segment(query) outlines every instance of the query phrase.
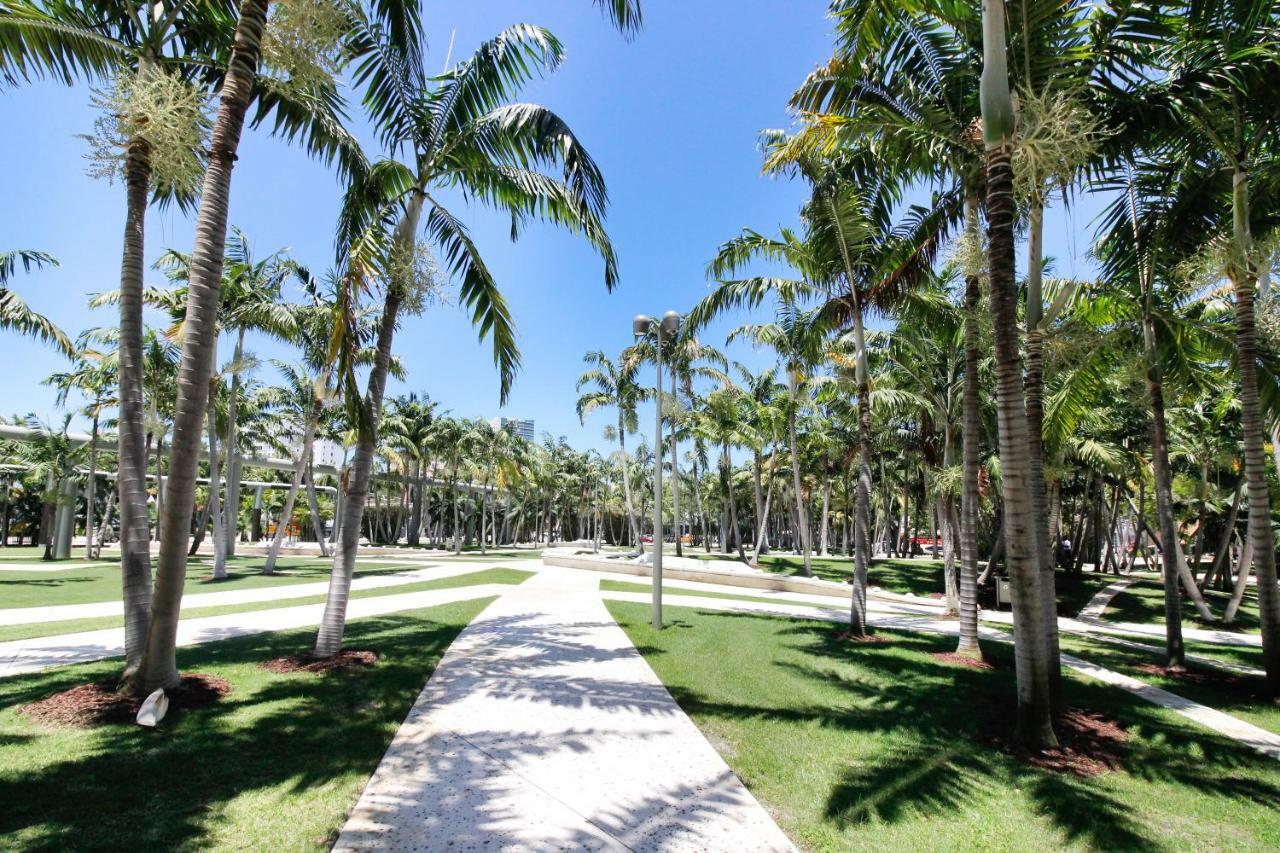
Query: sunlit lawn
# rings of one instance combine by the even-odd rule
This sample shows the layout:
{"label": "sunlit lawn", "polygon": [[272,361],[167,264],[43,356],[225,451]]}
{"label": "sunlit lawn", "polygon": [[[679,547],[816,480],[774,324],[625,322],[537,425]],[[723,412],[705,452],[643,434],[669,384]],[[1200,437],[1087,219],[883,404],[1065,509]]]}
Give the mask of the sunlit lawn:
{"label": "sunlit lawn", "polygon": [[[511,569],[489,569],[455,576],[400,585],[352,591],[351,599],[358,599],[488,584],[518,584],[531,577],[533,573]],[[0,642],[38,637],[122,627],[124,617],[116,616],[101,617],[14,625],[0,627]],[[325,603],[325,594],[316,595],[279,600],[212,606],[182,608],[182,619],[197,618]]]}
{"label": "sunlit lawn", "polygon": [[119,661],[66,667],[35,675],[0,680],[0,840],[0,849],[57,850],[327,850],[415,697],[454,636],[489,602],[481,599],[353,622],[348,626],[346,648],[376,650],[382,658],[373,668],[342,674],[274,674],[258,667],[264,660],[308,649],[314,630],[266,634],[178,650],[180,667],[225,678],[233,684],[233,692],[217,705],[173,715],[152,732],[129,724],[86,729],[46,729],[17,714],[14,707],[79,684],[117,674]]}
{"label": "sunlit lawn", "polygon": [[[77,604],[119,599],[121,595],[121,578],[118,559],[101,566],[76,564],[81,561],[65,561],[66,569],[54,572],[0,572],[0,608]],[[266,558],[259,556],[236,556],[228,559],[229,578],[216,581],[211,578],[211,557],[199,555],[188,560],[186,590],[189,594],[322,581],[328,579],[332,566],[332,560],[302,557],[281,557],[277,563],[277,575],[268,576],[261,574]],[[380,558],[375,562],[357,561],[356,576],[402,571],[407,567],[418,568],[432,565],[425,562],[403,563],[385,562]]]}
{"label": "sunlit lawn", "polygon": [[[833,597],[830,602],[820,604],[786,599],[697,590],[663,584],[663,595],[685,597],[692,596],[759,603],[776,604],[844,610],[848,608],[848,603]],[[599,587],[602,592],[637,592],[651,595],[654,587],[649,583],[635,583],[605,579],[601,579]]]}
{"label": "sunlit lawn", "polygon": [[[1164,622],[1164,587],[1156,580],[1143,580],[1116,595],[1101,617],[1110,621],[1152,624]],[[1237,617],[1232,625],[1224,625],[1219,622],[1202,622],[1194,606],[1184,593],[1182,596],[1182,618],[1193,626],[1253,633],[1261,631],[1258,616],[1256,587],[1251,586],[1246,589]],[[1204,596],[1210,609],[1215,616],[1221,617],[1225,612],[1232,593],[1206,589]]]}
{"label": "sunlit lawn", "polygon": [[[928,653],[953,649],[954,638],[889,632],[894,643],[851,646],[835,637],[839,627],[795,619],[709,612],[671,606],[666,630],[652,631],[644,604],[613,602],[607,605],[678,701],[795,842],[812,851],[997,849],[1004,850],[1274,850],[1280,843],[1280,764],[1118,690],[1071,677],[1067,682],[1070,703],[1120,719],[1130,730],[1125,770],[1086,780],[1033,769],[988,744],[981,733],[983,724],[1008,725],[1014,709],[1012,670],[979,671],[936,662]],[[1011,651],[997,644],[988,649],[989,657],[1008,667]]]}

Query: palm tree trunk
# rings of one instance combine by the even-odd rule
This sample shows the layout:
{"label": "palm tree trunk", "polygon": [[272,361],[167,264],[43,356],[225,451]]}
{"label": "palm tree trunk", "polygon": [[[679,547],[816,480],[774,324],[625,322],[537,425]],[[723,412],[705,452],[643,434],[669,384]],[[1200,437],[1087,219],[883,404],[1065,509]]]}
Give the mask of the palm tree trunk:
{"label": "palm tree trunk", "polygon": [[[319,658],[331,657],[340,651],[344,632],[351,584],[356,562],[365,504],[367,499],[374,461],[377,431],[382,409],[382,400],[391,359],[391,350],[400,302],[399,294],[392,289],[387,295],[380,324],[373,368],[370,373],[363,409],[363,420],[359,431],[349,479],[339,498],[343,503],[343,518],[324,611],[318,632],[314,653]],[[416,228],[416,217],[408,233],[412,234]]]}
{"label": "palm tree trunk", "polygon": [[318,547],[322,558],[327,558],[331,556],[325,535],[325,527],[320,508],[314,477],[314,469],[311,449],[308,448],[307,453],[308,461],[305,484],[309,513],[312,519],[313,531],[317,539]]}
{"label": "palm tree trunk", "polygon": [[207,425],[209,452],[209,496],[208,505],[213,522],[213,533],[214,563],[212,576],[215,581],[227,578],[226,558],[225,521],[221,503],[221,486],[222,474],[216,427],[216,408],[213,401],[215,389],[211,387],[209,404],[207,408]]}
{"label": "palm tree trunk", "polygon": [[634,508],[628,470],[629,466],[629,460],[626,449],[625,438],[624,416],[620,410],[618,425],[618,437],[622,467],[622,479],[625,503],[633,538],[633,543],[636,548],[640,547],[641,536],[639,524]]}
{"label": "palm tree trunk", "polygon": [[[978,327],[978,313],[981,296],[981,280],[978,274],[966,274],[964,305],[964,363],[962,405],[962,480],[960,534],[961,563],[959,575],[960,609],[958,654],[981,658],[978,636],[977,586],[977,529],[980,498],[979,485],[981,411],[979,367],[980,331]],[[977,200],[971,197],[966,199],[966,227],[976,232],[978,227]]]}
{"label": "palm tree trunk", "polygon": [[[362,519],[372,473],[384,392],[392,355],[392,346],[401,300],[401,293],[394,287],[387,290],[380,322],[373,367],[370,372],[350,478],[340,499],[344,502],[343,521],[324,612],[318,631],[314,654],[321,658],[331,657],[339,652],[344,634],[348,601],[357,556]],[[397,228],[394,239],[411,257],[420,214],[425,201],[424,193],[415,191]]]}
{"label": "palm tree trunk", "polygon": [[288,522],[292,516],[297,494],[302,483],[303,475],[309,460],[312,443],[316,428],[316,418],[309,414],[304,429],[303,442],[293,469],[290,486],[281,515],[277,523],[262,574],[273,575]]}
{"label": "palm tree trunk", "polygon": [[1049,658],[1048,674],[1051,699],[1055,712],[1063,711],[1060,653],[1058,632],[1055,566],[1048,528],[1048,516],[1044,470],[1043,425],[1043,352],[1044,330],[1040,327],[1043,314],[1042,272],[1043,204],[1034,199],[1029,210],[1026,321],[1027,326],[1025,387],[1029,461],[1037,550],[1040,574],[1040,591],[1044,613],[1045,641]]}
{"label": "palm tree trunk", "polygon": [[176,686],[181,681],[176,664],[175,643],[186,568],[186,552],[195,493],[201,427],[208,395],[222,273],[231,179],[245,117],[252,95],[269,0],[243,0],[209,147],[209,157],[202,188],[192,260],[170,457],[167,505],[161,524],[161,549],[144,654],[134,681],[143,692]]}
{"label": "palm tree trunk", "polygon": [[729,520],[739,559],[745,564],[746,560],[733,492],[731,471],[730,450],[727,442],[723,445],[722,454],[721,475],[726,497]]}
{"label": "palm tree trunk", "polygon": [[149,515],[145,480],[147,461],[145,438],[142,367],[143,318],[142,313],[145,219],[151,178],[150,144],[141,139],[133,141],[128,150],[125,165],[127,208],[120,285],[118,464],[117,488],[120,518],[121,569],[125,636],[125,678],[130,678],[140,662],[145,644],[152,594]]}
{"label": "palm tree trunk", "polygon": [[[238,537],[238,527],[243,459],[239,449],[238,434],[238,417],[241,382],[240,370],[236,368],[232,374],[228,415],[228,430],[226,444],[226,499],[224,505],[224,551],[229,556],[234,556]],[[243,359],[245,328],[239,328],[233,358],[236,365]]]}
{"label": "palm tree trunk", "polygon": [[[1041,585],[1037,530],[1040,520],[1035,517],[1027,422],[1018,335],[1013,230],[1014,220],[1012,148],[1006,137],[987,148],[987,201],[992,314],[997,386],[998,431],[1003,494],[1006,562],[1011,582],[1018,701],[1017,737],[1026,748],[1036,750],[1057,746],[1052,725],[1052,697],[1049,678],[1050,660]],[[1000,51],[1003,55],[1003,4],[989,3],[984,10],[984,42],[994,29],[1000,33]],[[992,69],[984,62],[984,82]],[[988,111],[984,98],[984,119]]]}
{"label": "palm tree trunk", "polygon": [[851,614],[850,633],[854,636],[864,636],[868,627],[867,600],[868,571],[871,559],[870,525],[872,481],[871,476],[871,413],[869,395],[869,373],[866,349],[862,303],[860,297],[854,299],[855,373],[858,417],[858,478],[856,488],[854,522],[854,580],[851,597]]}
{"label": "palm tree trunk", "polygon": [[1241,550],[1231,598],[1226,608],[1223,618],[1223,623],[1229,625],[1234,623],[1246,589],[1252,563],[1252,540],[1248,539]]}
{"label": "palm tree trunk", "polygon": [[798,443],[796,431],[796,411],[798,404],[797,378],[794,370],[789,368],[787,372],[790,403],[788,410],[788,431],[789,435],[791,463],[797,520],[798,546],[802,553],[803,561],[803,576],[812,577],[809,531],[802,493]]}
{"label": "palm tree trunk", "polygon": [[94,532],[96,489],[98,440],[100,415],[99,410],[95,407],[92,422],[89,462],[89,470],[85,489],[86,517],[85,557],[88,561],[94,558],[94,547],[95,541]]}
{"label": "palm tree trunk", "polygon": [[1280,589],[1277,584],[1274,536],[1270,517],[1271,503],[1267,478],[1265,445],[1266,431],[1260,403],[1257,376],[1257,342],[1254,297],[1256,274],[1251,258],[1252,244],[1249,221],[1250,211],[1248,174],[1237,165],[1233,183],[1233,222],[1237,254],[1244,259],[1244,269],[1236,271],[1233,281],[1235,296],[1237,344],[1241,386],[1240,395],[1249,516],[1248,532],[1253,552],[1253,563],[1257,581],[1264,664],[1268,693],[1273,696],[1280,695]]}
{"label": "palm tree trunk", "polygon": [[1185,665],[1185,650],[1182,634],[1178,568],[1179,563],[1174,550],[1178,544],[1172,505],[1172,486],[1168,455],[1168,443],[1161,371],[1156,355],[1155,327],[1153,317],[1148,313],[1144,318],[1143,324],[1148,396],[1152,411],[1152,454],[1158,515],[1164,548],[1164,608],[1166,632],[1165,660],[1167,668],[1182,669]]}

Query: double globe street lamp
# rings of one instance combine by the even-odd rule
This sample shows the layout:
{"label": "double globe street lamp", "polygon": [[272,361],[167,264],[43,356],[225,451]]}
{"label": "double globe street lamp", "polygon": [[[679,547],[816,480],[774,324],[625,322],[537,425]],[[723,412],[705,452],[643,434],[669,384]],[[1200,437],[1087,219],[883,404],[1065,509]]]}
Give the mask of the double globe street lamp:
{"label": "double globe street lamp", "polygon": [[645,315],[637,315],[633,321],[633,333],[637,340],[647,337],[651,331],[655,333],[655,357],[656,369],[655,402],[656,417],[655,440],[654,504],[652,564],[652,628],[662,629],[662,592],[663,530],[662,485],[663,446],[662,429],[662,354],[664,340],[674,340],[679,331],[680,315],[674,311],[667,311],[659,321]]}

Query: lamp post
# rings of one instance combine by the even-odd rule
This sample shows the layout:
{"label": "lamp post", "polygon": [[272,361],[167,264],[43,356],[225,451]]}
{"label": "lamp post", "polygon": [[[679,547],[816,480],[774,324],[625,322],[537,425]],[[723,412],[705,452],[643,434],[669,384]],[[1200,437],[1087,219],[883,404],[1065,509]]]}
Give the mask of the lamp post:
{"label": "lamp post", "polygon": [[655,334],[655,356],[656,370],[655,393],[655,453],[652,570],[652,627],[656,630],[662,629],[662,572],[663,550],[662,475],[663,451],[662,426],[662,347],[665,338],[674,339],[679,329],[680,317],[676,311],[667,311],[659,322],[645,315],[637,315],[633,321],[633,333],[636,339],[646,337],[652,329]]}

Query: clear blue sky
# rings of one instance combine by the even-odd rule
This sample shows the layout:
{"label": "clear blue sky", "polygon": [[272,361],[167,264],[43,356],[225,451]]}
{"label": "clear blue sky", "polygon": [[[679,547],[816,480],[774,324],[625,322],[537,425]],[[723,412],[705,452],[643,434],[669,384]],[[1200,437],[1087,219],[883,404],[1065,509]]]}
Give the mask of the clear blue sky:
{"label": "clear blue sky", "polygon": [[[528,87],[522,99],[548,105],[568,121],[604,169],[612,200],[607,224],[619,256],[623,283],[612,295],[605,292],[600,261],[582,241],[549,228],[533,227],[513,245],[505,219],[478,207],[459,207],[515,312],[524,364],[507,408],[499,411],[497,381],[488,344],[480,344],[461,309],[447,306],[404,322],[395,347],[409,370],[408,381],[388,391],[423,390],[456,415],[532,417],[540,430],[567,436],[577,447],[603,446],[599,432],[611,418],[602,412],[580,427],[574,412],[575,384],[586,350],[617,352],[630,342],[630,318],[636,314],[688,309],[707,289],[703,269],[718,245],[746,225],[766,232],[795,220],[804,187],[760,176],[756,137],[761,128],[787,126],[786,99],[808,71],[831,54],[830,26],[822,0],[644,0],[645,28],[629,43],[614,32],[587,0],[427,0],[431,65],[443,66],[452,38],[455,61],[504,27],[521,21],[550,28],[566,44],[567,60],[558,72]],[[13,284],[34,308],[48,314],[70,332],[116,322],[110,310],[89,311],[86,295],[118,286],[124,189],[85,176],[81,134],[91,130],[90,91],[44,83],[0,92],[0,157],[9,166],[0,207],[0,249],[39,248],[59,257],[62,268],[19,277]],[[233,180],[231,222],[246,231],[260,254],[288,246],[294,257],[318,270],[331,263],[333,226],[341,189],[332,173],[260,131],[247,134]],[[9,372],[0,389],[0,413],[54,414],[53,392],[38,382],[65,362],[41,344],[7,335],[0,337],[0,360]],[[1048,218],[1046,251],[1057,258],[1057,274],[1085,274],[1089,208]],[[167,248],[190,250],[194,223],[174,209],[148,215],[148,258]],[[277,344],[253,342],[257,355],[289,357]],[[709,329],[706,339],[717,344],[738,318]],[[355,129],[374,151],[366,126],[353,108]],[[758,365],[764,357],[742,348],[733,355]],[[161,276],[148,272],[148,283],[163,283]]]}

